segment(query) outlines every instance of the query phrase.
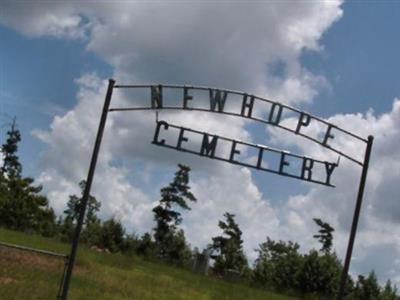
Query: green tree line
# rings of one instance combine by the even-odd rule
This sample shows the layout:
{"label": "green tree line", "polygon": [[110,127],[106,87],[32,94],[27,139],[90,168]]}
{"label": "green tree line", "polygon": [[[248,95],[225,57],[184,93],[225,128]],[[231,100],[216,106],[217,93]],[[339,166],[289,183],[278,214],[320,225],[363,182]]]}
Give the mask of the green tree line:
{"label": "green tree line", "polygon": [[[209,243],[203,252],[211,259],[211,275],[231,280],[241,281],[256,287],[294,295],[309,299],[334,299],[339,283],[340,276],[343,266],[336,254],[332,249],[334,228],[319,218],[313,219],[319,231],[313,236],[321,245],[320,250],[313,249],[306,253],[300,253],[300,244],[290,241],[274,241],[268,237],[255,249],[258,255],[254,263],[250,265],[243,248],[242,232],[234,214],[225,212],[218,224],[222,234],[211,238]],[[153,210],[155,228],[139,237],[134,234],[128,234],[120,221],[113,218],[102,220],[97,216],[102,204],[90,194],[81,237],[81,242],[98,251],[132,253],[152,260],[156,260],[186,268],[192,268],[198,259],[198,251],[191,248],[186,239],[184,231],[180,226],[183,220],[183,212],[191,209],[189,204],[198,201],[190,188],[190,167],[179,164],[172,181],[160,190],[160,198]],[[66,242],[71,242],[81,207],[81,201],[86,182],[80,181],[81,195],[70,195],[62,215],[57,218],[46,196],[41,194],[42,186],[35,184],[33,178],[23,176],[21,163],[17,154],[21,136],[14,119],[6,135],[5,140],[1,147],[2,161],[0,172],[0,226],[15,230],[38,233],[44,236],[58,238]],[[396,287],[389,281],[383,286],[379,285],[375,272],[371,271],[367,277],[360,275],[355,279],[349,277],[346,286],[346,300],[399,300]]]}

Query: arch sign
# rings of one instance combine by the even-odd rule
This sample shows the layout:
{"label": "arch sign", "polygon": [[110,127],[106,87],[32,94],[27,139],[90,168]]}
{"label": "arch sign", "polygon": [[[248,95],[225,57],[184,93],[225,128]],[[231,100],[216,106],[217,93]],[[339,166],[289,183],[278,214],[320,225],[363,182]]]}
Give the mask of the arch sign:
{"label": "arch sign", "polygon": [[[337,297],[338,300],[344,299],[344,289],[348,274],[359,218],[373,140],[373,135],[366,139],[310,114],[281,103],[264,98],[241,92],[215,88],[184,85],[116,85],[114,80],[110,78],[87,178],[87,183],[82,198],[82,204],[72,244],[68,264],[60,288],[60,299],[66,300],[77,251],[79,238],[82,227],[103,133],[108,113],[113,112],[155,110],[174,110],[207,112],[234,116],[276,127],[307,139],[353,162],[362,167],[359,187],[343,270]],[[255,144],[175,125],[162,120],[157,119],[152,144],[158,146],[168,148],[201,156],[293,178],[330,187],[334,187],[332,180],[334,172],[339,165],[338,162],[332,162],[292,153],[263,145]],[[147,105],[134,107],[122,107],[110,108],[113,89],[133,89],[148,93]],[[336,136],[359,143],[364,153],[363,161],[341,149],[334,144]],[[241,157],[241,152],[250,150],[256,153],[256,158],[250,162]],[[323,129],[323,135],[315,135],[308,129],[312,126]],[[174,97],[165,97],[169,93],[173,93]],[[264,111],[262,116],[258,111]],[[292,122],[286,122],[289,117]]]}

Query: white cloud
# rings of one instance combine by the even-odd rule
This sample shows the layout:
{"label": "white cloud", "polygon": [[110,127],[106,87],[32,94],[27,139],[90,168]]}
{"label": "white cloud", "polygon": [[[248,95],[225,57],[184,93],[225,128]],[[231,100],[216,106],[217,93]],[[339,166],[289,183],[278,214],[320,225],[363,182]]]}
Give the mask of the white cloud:
{"label": "white cloud", "polygon": [[[326,84],[324,78],[310,73],[300,65],[299,57],[303,50],[318,50],[322,48],[319,43],[321,36],[342,14],[340,7],[341,1],[279,2],[254,2],[250,4],[242,2],[192,2],[98,2],[59,2],[55,3],[43,2],[30,3],[24,2],[7,1],[2,4],[2,13],[0,23],[10,26],[29,36],[49,36],[75,38],[86,38],[88,50],[93,51],[113,66],[118,80],[205,84],[264,93],[271,97],[280,96],[280,100],[288,102],[309,102],[319,88]],[[273,65],[280,61],[284,70],[284,77],[273,75]]]}
{"label": "white cloud", "polygon": [[222,232],[218,227],[218,221],[223,219],[222,215],[227,211],[236,215],[236,219],[243,233],[245,244],[245,249],[252,259],[255,259],[253,250],[257,247],[260,242],[264,241],[267,235],[278,239],[279,221],[275,209],[271,207],[270,201],[264,197],[252,181],[252,177],[250,171],[245,168],[239,168],[228,165],[221,169],[218,174],[212,174],[206,177],[201,178],[193,183],[193,191],[198,197],[198,202],[192,206],[193,210],[186,215],[185,227],[189,240],[194,242],[198,245],[204,246],[211,241],[211,237],[218,235]]}
{"label": "white cloud", "polygon": [[[319,39],[342,16],[341,1],[257,2],[186,2],[147,3],[111,2],[61,2],[54,4],[38,2],[34,5],[4,1],[0,22],[31,37],[50,36],[59,38],[84,39],[88,49],[113,66],[117,82],[132,83],[153,82],[202,84],[242,90],[296,105],[310,103],[319,90],[330,86],[325,78],[304,68],[299,59],[303,51],[324,51]],[[261,194],[248,170],[206,160],[150,146],[154,126],[153,115],[139,114],[110,114],[99,161],[93,192],[103,203],[103,216],[116,216],[129,226],[141,232],[152,228],[151,210],[157,197],[160,186],[169,182],[177,162],[190,164],[194,171],[193,189],[200,201],[185,216],[184,226],[189,240],[196,245],[204,245],[211,236],[218,232],[217,223],[226,209],[236,214],[243,231],[247,251],[251,250],[268,235],[272,237],[300,241],[305,248],[315,246],[311,233],[316,229],[312,221],[312,217],[320,217],[330,222],[337,230],[335,238],[338,252],[343,256],[352,214],[360,169],[342,159],[335,178],[338,189],[311,188],[307,193],[292,196],[286,204],[273,206],[272,201]],[[399,155],[400,101],[395,99],[392,111],[377,117],[374,113],[331,116],[330,121],[366,137],[370,132],[376,136],[359,234],[356,243],[353,272],[366,271],[374,267],[382,278],[388,277],[399,278],[400,264],[393,259],[399,255],[400,241],[392,234],[399,230],[400,208],[397,200],[400,175]],[[54,119],[48,131],[34,134],[49,146],[43,156],[41,181],[45,186],[52,203],[60,213],[69,194],[79,192],[76,184],[85,177],[106,86],[105,82],[93,75],[84,75],[77,83],[80,87],[76,107]],[[252,133],[246,130],[244,121],[227,118],[215,118],[206,114],[163,114],[162,117],[184,125],[247,140],[253,139]],[[280,133],[272,140],[281,145],[294,146],[314,157],[338,158],[312,144]],[[128,98],[129,94],[116,93],[112,104],[126,105],[137,100]],[[337,136],[337,145],[352,153],[359,147]],[[381,260],[382,253],[392,259]],[[316,133],[322,128],[313,128]]]}
{"label": "white cloud", "polygon": [[[265,2],[164,2],[139,3],[119,2],[38,2],[34,3],[3,1],[0,22],[30,37],[51,36],[59,38],[84,39],[88,49],[112,65],[117,82],[132,83],[152,82],[201,84],[242,90],[292,104],[310,103],[320,89],[330,87],[325,78],[304,68],[299,59],[303,51],[323,51],[320,39],[333,23],[342,16],[341,1]],[[103,202],[102,216],[119,218],[129,227],[142,232],[152,228],[151,209],[157,199],[159,187],[170,181],[177,161],[193,166],[193,189],[199,201],[190,212],[185,213],[183,226],[192,244],[202,246],[218,231],[217,223],[225,210],[235,213],[244,233],[245,247],[249,252],[268,235],[274,238],[300,241],[304,248],[316,246],[311,233],[316,230],[311,218],[320,217],[331,223],[337,230],[335,237],[337,251],[343,256],[354,205],[360,169],[343,159],[335,177],[337,188],[333,190],[317,187],[301,195],[293,195],[286,204],[274,205],[261,194],[248,170],[150,146],[154,125],[151,114],[110,114],[92,192]],[[400,172],[399,155],[400,101],[395,99],[392,111],[377,117],[371,112],[364,114],[335,115],[328,120],[363,136],[373,133],[376,138],[373,152],[361,222],[354,252],[353,272],[367,272],[372,268],[376,268],[382,280],[386,277],[400,278],[400,265],[394,258],[400,254],[400,241],[392,233],[399,230],[400,208],[398,202]],[[80,193],[77,184],[86,174],[105,91],[106,83],[94,75],[85,75],[76,82],[80,86],[76,106],[68,112],[55,117],[48,132],[35,132],[36,136],[48,145],[43,155],[41,180],[56,210],[61,213],[69,194]],[[180,124],[246,140],[253,139],[251,132],[245,130],[245,121],[226,118],[215,118],[206,114],[163,114],[162,117]],[[313,157],[327,157],[335,161],[337,157],[310,143],[278,131],[271,131],[275,143],[290,147],[294,146]],[[336,136],[336,145],[352,153],[360,146]],[[115,93],[113,104],[124,105],[134,102],[127,93]],[[323,128],[312,128],[315,134]],[[354,153],[361,159],[363,153]]]}
{"label": "white cloud", "polygon": [[[393,274],[400,274],[400,267],[392,262],[400,253],[400,241],[393,233],[400,229],[400,204],[398,200],[400,175],[400,155],[398,151],[400,147],[400,100],[395,98],[391,111],[376,117],[371,110],[365,114],[340,114],[330,117],[328,121],[341,127],[365,137],[370,134],[375,136],[363,206],[354,253],[355,258],[353,272],[368,272],[372,269],[376,270],[382,279],[393,277]],[[352,219],[361,171],[361,167],[343,159],[333,179],[338,187],[334,190],[330,190],[320,187],[313,188],[305,194],[291,197],[287,205],[289,214],[294,213],[299,216],[301,220],[310,220],[314,217],[320,217],[325,219],[337,229],[335,246],[341,257],[344,257],[345,248],[347,244],[348,233]],[[324,156],[325,152],[318,146],[282,135],[277,131],[273,131],[275,143],[281,142],[288,146],[293,144],[312,157]],[[354,155],[364,155],[365,146],[338,137],[337,143],[340,148],[346,150]],[[311,230],[312,222],[299,227],[306,232]],[[311,130],[322,131],[322,128],[314,128]]]}
{"label": "white cloud", "polygon": [[46,36],[50,36],[75,39],[85,37],[85,33],[89,25],[79,13],[71,5],[66,2],[57,2],[43,1],[34,3],[26,1],[7,1],[2,1],[2,7],[0,11],[0,23],[14,28],[25,35],[33,37]]}

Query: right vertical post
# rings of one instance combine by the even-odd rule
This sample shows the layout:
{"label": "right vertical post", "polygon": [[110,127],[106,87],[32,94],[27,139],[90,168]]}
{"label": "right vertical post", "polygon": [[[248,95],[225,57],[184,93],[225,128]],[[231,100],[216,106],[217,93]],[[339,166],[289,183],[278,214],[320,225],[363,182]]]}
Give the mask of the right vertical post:
{"label": "right vertical post", "polygon": [[338,293],[337,300],[343,300],[348,273],[351,260],[354,243],[356,235],[363,197],[366,181],[369,164],[370,156],[374,137],[371,135],[368,137],[363,166],[362,172],[360,180],[359,187],[355,209],[353,217],[352,225],[350,234],[348,244],[344,266],[342,272],[340,284]]}

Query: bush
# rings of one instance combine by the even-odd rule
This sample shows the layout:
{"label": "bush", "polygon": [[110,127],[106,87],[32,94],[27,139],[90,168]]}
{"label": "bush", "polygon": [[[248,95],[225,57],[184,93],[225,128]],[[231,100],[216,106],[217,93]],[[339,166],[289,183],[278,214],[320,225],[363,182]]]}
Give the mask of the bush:
{"label": "bush", "polygon": [[286,243],[282,241],[276,242],[268,238],[267,241],[259,245],[259,249],[257,249],[259,255],[255,263],[253,275],[253,282],[258,286],[280,290],[284,290],[286,291],[296,289],[298,288],[298,274],[302,264],[302,256],[298,253],[299,245],[290,241]]}
{"label": "bush", "polygon": [[305,255],[302,267],[299,273],[299,287],[302,293],[317,293],[325,297],[333,297],[336,293],[339,282],[342,267],[336,255],[337,254],[327,254],[321,255],[315,250],[311,250],[309,254]]}

